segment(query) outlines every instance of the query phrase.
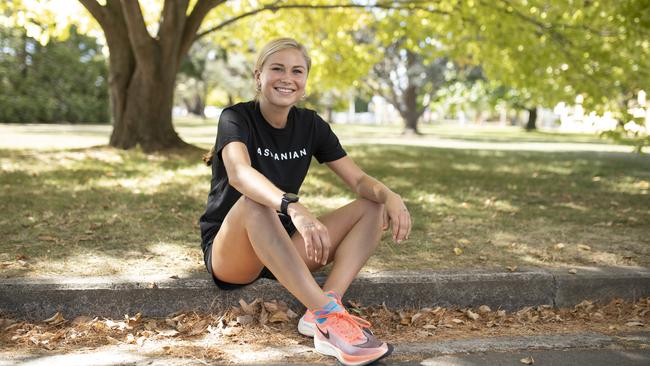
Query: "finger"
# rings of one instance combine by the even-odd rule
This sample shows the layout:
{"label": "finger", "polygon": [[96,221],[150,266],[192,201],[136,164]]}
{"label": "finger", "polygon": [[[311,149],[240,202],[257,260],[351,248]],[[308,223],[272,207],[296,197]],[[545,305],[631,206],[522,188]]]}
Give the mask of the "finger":
{"label": "finger", "polygon": [[389,227],[389,217],[388,213],[386,209],[384,209],[383,212],[383,219],[382,230],[384,231],[388,229]]}
{"label": "finger", "polygon": [[305,252],[307,256],[308,259],[312,260],[313,246],[312,240],[310,235],[308,234],[310,233],[305,233],[305,235],[303,236],[305,244]]}
{"label": "finger", "polygon": [[408,223],[408,230],[406,235],[406,239],[409,239],[412,228],[412,219],[410,214],[407,210],[406,215],[407,213]]}
{"label": "finger", "polygon": [[322,251],[322,246],[321,239],[317,230],[313,230],[312,234],[313,236],[313,240],[312,238],[314,249],[313,257],[311,258],[313,262],[318,263],[320,262],[320,258]]}
{"label": "finger", "polygon": [[400,231],[398,239],[400,241],[406,239],[409,229],[409,223],[408,214],[407,216],[405,212],[400,215]]}
{"label": "finger", "polygon": [[399,216],[394,216],[396,217],[391,217],[392,227],[393,236],[393,240],[397,242],[398,238],[400,222],[399,221]]}
{"label": "finger", "polygon": [[323,249],[320,263],[323,265],[326,265],[329,257],[329,253],[331,245],[331,241],[327,229],[325,228],[323,233],[322,234],[321,241],[323,245],[322,249]]}

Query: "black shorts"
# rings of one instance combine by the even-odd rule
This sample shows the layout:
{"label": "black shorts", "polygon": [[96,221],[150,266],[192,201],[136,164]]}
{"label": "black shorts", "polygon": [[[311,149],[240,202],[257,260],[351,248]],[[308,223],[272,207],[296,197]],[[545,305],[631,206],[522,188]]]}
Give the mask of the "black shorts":
{"label": "black shorts", "polygon": [[[204,238],[205,241],[203,246],[204,250],[204,263],[208,272],[211,276],[216,286],[223,290],[234,290],[250,284],[261,278],[275,279],[275,277],[268,268],[264,267],[256,280],[247,284],[234,284],[222,281],[215,276],[212,271],[211,261],[212,255],[212,246],[214,239],[218,233],[218,229],[212,234]],[[277,213],[281,222],[287,233],[292,236],[297,230],[290,217],[281,213]]]}

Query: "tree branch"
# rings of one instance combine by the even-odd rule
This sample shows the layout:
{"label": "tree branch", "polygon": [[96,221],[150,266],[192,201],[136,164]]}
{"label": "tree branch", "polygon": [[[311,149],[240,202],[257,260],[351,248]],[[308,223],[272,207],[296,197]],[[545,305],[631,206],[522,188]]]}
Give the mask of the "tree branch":
{"label": "tree branch", "polygon": [[158,42],[160,46],[163,63],[166,64],[162,67],[171,67],[178,69],[176,62],[180,61],[177,56],[181,41],[183,28],[187,19],[186,14],[187,8],[189,4],[189,0],[165,0],[162,12],[158,34]]}
{"label": "tree branch", "polygon": [[422,10],[434,14],[451,15],[451,13],[430,7],[423,7],[417,3],[424,4],[427,2],[401,2],[393,3],[389,2],[383,3],[378,3],[373,5],[353,4],[299,4],[277,5],[278,1],[273,4],[264,6],[241,14],[227,20],[215,26],[197,34],[195,40],[203,37],[208,34],[223,28],[244,18],[266,11],[276,11],[284,9],[343,9],[348,8],[375,9],[416,10]]}
{"label": "tree branch", "polygon": [[133,51],[137,59],[144,59],[153,57],[155,42],[146,28],[146,25],[140,8],[139,1],[125,0],[121,0],[121,2],[128,32]]}
{"label": "tree branch", "polygon": [[99,24],[105,32],[107,25],[107,21],[105,12],[105,8],[101,5],[95,0],[78,0],[84,7]]}
{"label": "tree branch", "polygon": [[177,57],[177,65],[180,65],[182,58],[186,55],[194,41],[197,39],[196,34],[201,24],[209,12],[214,8],[226,2],[223,0],[198,0],[187,19],[183,29]]}

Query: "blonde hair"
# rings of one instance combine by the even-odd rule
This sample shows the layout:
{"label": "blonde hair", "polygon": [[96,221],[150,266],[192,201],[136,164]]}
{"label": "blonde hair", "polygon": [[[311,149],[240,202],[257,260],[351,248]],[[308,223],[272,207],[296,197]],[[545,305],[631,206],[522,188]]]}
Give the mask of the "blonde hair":
{"label": "blonde hair", "polygon": [[272,55],[280,51],[287,49],[295,49],[301,52],[306,62],[307,66],[307,72],[309,72],[311,67],[311,59],[308,54],[306,47],[292,38],[278,38],[267,43],[261,50],[258,56],[257,61],[255,65],[255,71],[261,71],[268,58]]}

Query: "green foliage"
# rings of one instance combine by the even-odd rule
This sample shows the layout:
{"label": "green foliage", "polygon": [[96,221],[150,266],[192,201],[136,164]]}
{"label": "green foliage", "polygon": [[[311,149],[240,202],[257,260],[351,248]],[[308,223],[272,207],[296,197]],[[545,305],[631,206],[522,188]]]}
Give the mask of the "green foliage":
{"label": "green foliage", "polygon": [[75,27],[71,27],[69,38],[64,41],[51,40],[45,46],[27,35],[25,29],[5,27],[0,29],[0,83],[3,91],[0,95],[0,121],[5,122],[30,123],[35,122],[48,123],[57,122],[86,123],[109,123],[108,73],[104,57],[99,46],[94,38],[77,33]]}

